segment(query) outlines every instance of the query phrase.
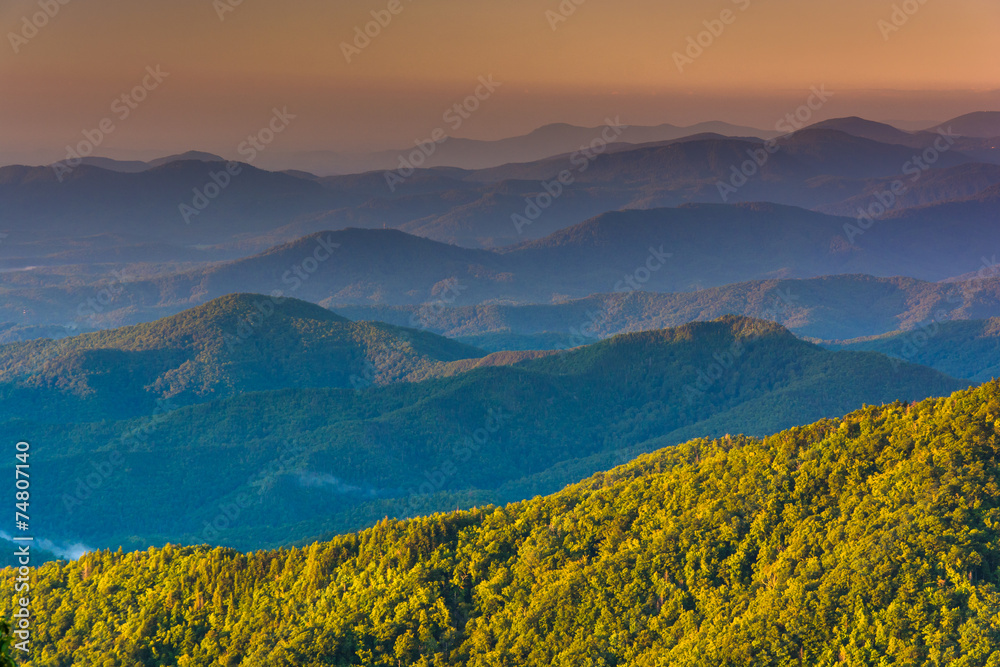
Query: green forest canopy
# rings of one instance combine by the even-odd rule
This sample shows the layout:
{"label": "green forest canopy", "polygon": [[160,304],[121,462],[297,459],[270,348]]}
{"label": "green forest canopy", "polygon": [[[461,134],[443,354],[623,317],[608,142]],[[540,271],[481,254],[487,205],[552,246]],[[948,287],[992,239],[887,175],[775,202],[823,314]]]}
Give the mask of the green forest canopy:
{"label": "green forest canopy", "polygon": [[[549,497],[401,522],[385,520],[368,530],[306,547],[249,553],[194,547],[92,553],[73,563],[48,563],[38,570],[34,666],[385,665],[565,666],[596,665],[1000,665],[1000,595],[997,591],[1000,517],[1000,382],[944,398],[874,407],[760,439],[727,436],[717,440],[697,439],[599,474]],[[3,614],[12,612],[12,570],[1,575]]]}

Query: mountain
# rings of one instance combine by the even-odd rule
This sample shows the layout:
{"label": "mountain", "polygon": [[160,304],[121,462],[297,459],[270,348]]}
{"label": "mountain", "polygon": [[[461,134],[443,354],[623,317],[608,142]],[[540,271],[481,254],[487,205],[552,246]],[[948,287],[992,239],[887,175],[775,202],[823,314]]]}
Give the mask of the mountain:
{"label": "mountain", "polygon": [[10,343],[22,342],[42,338],[56,339],[71,336],[78,332],[68,328],[54,325],[46,326],[23,326],[6,323],[0,323],[0,345]]}
{"label": "mountain", "polygon": [[[768,322],[729,317],[717,321],[616,337],[557,355],[497,359],[456,375],[361,389],[291,388],[260,391],[181,408],[164,401],[139,419],[60,424],[58,409],[33,419],[9,406],[7,428],[29,442],[59,442],[59,447],[39,448],[31,462],[47,473],[33,480],[32,515],[53,542],[81,542],[92,547],[137,547],[173,542],[210,542],[250,549],[283,544],[326,532],[356,529],[386,516],[410,516],[485,502],[504,502],[556,491],[566,484],[640,453],[700,435],[760,434],[845,413],[866,404],[943,395],[967,385],[930,369],[894,362],[878,354],[825,351]],[[205,533],[221,509],[245,494],[253,499],[227,531]],[[96,395],[113,402],[122,388],[94,386]],[[275,355],[263,344],[255,361],[266,369]],[[305,376],[319,359],[305,355],[296,367]],[[255,379],[265,371],[244,371]]]}
{"label": "mountain", "polygon": [[[954,118],[941,124],[941,127],[952,127],[956,133],[963,136],[985,138],[995,138],[1000,137],[1000,112],[994,111],[983,111],[971,113]],[[933,131],[937,128],[931,128],[927,131]]]}
{"label": "mountain", "polygon": [[830,119],[810,125],[805,129],[822,130],[833,130],[887,144],[899,144],[909,146],[923,145],[922,141],[927,140],[919,134],[902,131],[891,125],[868,120],[854,116],[852,117]]}
{"label": "mountain", "polygon": [[954,321],[947,320],[929,320],[911,331],[894,332],[880,336],[827,345],[830,349],[875,351],[902,360],[932,367],[951,376],[966,378],[975,382],[987,382],[1000,376],[1000,317],[986,320]]}
{"label": "mountain", "polygon": [[[432,155],[421,161],[424,168],[451,167],[466,169],[482,169],[510,163],[528,162],[573,152],[601,137],[606,127],[584,127],[563,123],[553,123],[536,129],[528,134],[490,141],[449,137],[436,146]],[[269,153],[261,156],[261,163],[275,170],[298,169],[324,176],[399,169],[401,158],[409,156],[416,146],[408,146],[396,149],[365,154],[348,154],[329,151],[314,151],[302,153]],[[779,133],[716,121],[712,121],[684,127],[667,124],[652,126],[627,126],[614,141],[632,144],[674,140],[687,136],[709,132],[727,136],[743,136],[769,138]]]}
{"label": "mountain", "polygon": [[110,158],[93,156],[81,158],[81,164],[121,173],[137,173],[175,162],[182,161],[225,162],[225,159],[217,155],[200,151],[189,151],[185,153],[161,157],[147,162],[136,160],[119,160]]}
{"label": "mountain", "polygon": [[[650,291],[684,291],[756,279],[779,277],[798,278],[847,273],[858,273],[885,277],[904,275],[924,280],[940,280],[981,268],[983,248],[1000,247],[1000,230],[992,222],[1000,209],[1000,200],[992,187],[969,200],[895,212],[868,224],[774,204],[688,205],[672,209],[633,210],[608,213],[537,241],[528,242],[503,251],[517,264],[567,267],[551,277],[561,294],[573,296],[573,285],[581,285],[579,267],[590,273],[612,264],[641,273],[651,248],[662,248],[673,256],[643,281],[641,288]],[[605,292],[623,278],[608,272]]]}
{"label": "mountain", "polygon": [[258,255],[157,282],[157,287],[162,292],[168,283],[184,297],[198,293],[223,294],[242,288],[269,294],[278,289],[289,295],[317,302],[325,300],[340,303],[382,301],[392,303],[428,303],[443,299],[453,301],[463,296],[471,284],[509,283],[510,277],[504,274],[501,258],[494,253],[456,247],[393,230],[347,230],[315,234],[277,247]]}
{"label": "mountain", "polygon": [[688,205],[677,208],[620,211],[604,214],[541,239],[494,251],[461,248],[391,230],[348,229],[311,235],[250,257],[181,271],[157,271],[128,278],[114,286],[115,296],[80,319],[81,307],[103,292],[114,267],[99,266],[60,272],[42,270],[0,273],[0,320],[17,325],[66,325],[71,321],[89,328],[119,326],[165,316],[232,292],[281,293],[334,308],[351,305],[422,306],[411,327],[432,328],[439,312],[451,305],[544,304],[617,291],[681,292],[701,290],[740,282],[862,273],[879,277],[911,276],[919,280],[937,281],[993,269],[984,263],[983,248],[1000,247],[1000,230],[992,222],[1000,211],[997,187],[991,187],[970,199],[894,212],[867,223],[776,204]]}
{"label": "mountain", "polygon": [[[815,176],[862,178],[876,178],[899,175],[904,164],[915,156],[912,147],[887,144],[829,129],[804,129],[792,135],[776,139],[778,149],[760,169],[760,178],[752,178],[746,187],[767,188],[768,181],[778,178],[800,184]],[[713,189],[717,179],[729,179],[733,165],[738,168],[748,157],[747,152],[761,148],[764,142],[752,139],[730,138],[709,138],[649,145],[597,155],[576,180],[585,183],[625,181],[634,184],[652,185],[666,178],[676,179],[681,183],[697,183],[706,178]],[[564,156],[540,161],[480,170],[469,177],[479,181],[497,181],[507,179],[552,179],[562,169],[571,168]],[[970,161],[959,154],[948,152],[942,155],[936,167],[952,166]]]}
{"label": "mountain", "polygon": [[986,227],[991,216],[995,216],[997,208],[1000,204],[1000,184],[995,184],[969,196],[948,201],[932,203],[908,209],[892,211],[886,214],[886,218],[914,220],[923,223],[938,220],[958,221]]}
{"label": "mountain", "polygon": [[[33,647],[57,664],[98,663],[120,655],[129,665],[168,660],[180,664],[216,664],[515,665],[703,665],[940,664],[987,665],[1000,648],[996,627],[1000,461],[997,447],[1000,386],[996,383],[937,400],[872,407],[760,439],[741,436],[696,439],[585,479],[555,494],[503,507],[488,506],[400,522],[385,518],[367,530],[296,548],[246,553],[225,549],[171,546],[133,554],[105,551],[40,568],[36,585]],[[3,613],[14,613],[17,571],[2,571]]]}
{"label": "mountain", "polygon": [[226,162],[226,159],[214,154],[201,151],[192,150],[181,154],[172,155],[152,160],[147,163],[148,168],[154,168],[181,161],[198,161],[211,163],[222,162]]}
{"label": "mountain", "polygon": [[233,294],[170,317],[146,324],[66,338],[0,346],[0,394],[3,404],[2,419],[67,420],[125,419],[151,413],[160,403],[178,406],[211,401],[248,392],[295,387],[355,387],[390,382],[426,370],[434,364],[484,356],[482,351],[427,333],[376,323],[354,323],[312,303],[250,294]]}
{"label": "mountain", "polygon": [[[583,153],[574,148],[535,161],[474,170],[445,167],[419,169],[405,179],[389,182],[383,170],[362,174],[321,178],[302,172],[279,173],[218,161],[218,155],[193,152],[152,161],[146,170],[104,168],[85,163],[66,173],[43,167],[0,167],[0,229],[6,236],[0,248],[0,262],[10,269],[68,264],[73,257],[37,246],[36,233],[63,247],[90,238],[90,248],[100,260],[113,252],[127,262],[161,261],[155,247],[172,247],[180,261],[200,261],[193,250],[223,244],[244,249],[246,254],[328,229],[389,227],[464,247],[498,247],[538,239],[611,210],[674,207],[687,203],[768,202],[856,214],[857,197],[871,198],[899,179],[912,188],[903,205],[927,204],[973,193],[971,184],[993,183],[987,164],[978,166],[982,173],[967,183],[956,173],[948,183],[932,178],[940,171],[981,162],[1000,162],[989,140],[960,138],[935,160],[929,172],[917,171],[923,181],[911,186],[906,181],[932,135],[919,135],[916,147],[884,143],[817,126],[778,139],[776,152],[769,154],[762,139],[703,133],[664,141],[634,144],[616,143],[602,153]],[[132,244],[99,245],[127,234],[135,238]],[[562,136],[565,128],[549,128],[539,136]],[[642,142],[653,137],[630,127]],[[564,185],[553,181],[568,172]],[[240,173],[230,177],[228,167]]]}
{"label": "mountain", "polygon": [[[268,239],[271,245],[327,229],[391,227],[466,247],[494,247],[542,237],[596,215],[621,208],[652,208],[695,203],[766,201],[809,208],[831,206],[866,193],[887,179],[900,179],[924,149],[864,139],[835,129],[809,128],[778,140],[777,152],[769,156],[761,139],[702,134],[649,143],[653,135],[640,128],[630,128],[639,144],[618,143],[601,154],[579,152],[576,144],[554,155],[544,152],[544,159],[471,171],[453,168],[420,169],[400,182],[388,183],[384,171],[319,179],[310,174],[269,172],[247,165],[232,165],[241,172],[230,179],[217,155],[195,152],[155,160],[138,173],[123,173],[86,164],[59,175],[49,167],[0,167],[0,230],[9,235],[0,249],[0,258],[31,260],[21,247],[37,232],[53,240],[130,233],[145,243],[168,243],[179,248]],[[932,171],[993,158],[981,140],[956,139],[957,143],[934,162]],[[551,196],[544,186],[566,170],[572,178],[539,215],[530,215],[530,202]],[[565,127],[547,128],[540,136],[562,136]],[[739,170],[749,160],[754,161],[745,184]],[[531,217],[531,225],[515,225],[514,216]],[[533,137],[524,146],[538,146]]]}
{"label": "mountain", "polygon": [[906,190],[895,197],[891,213],[901,212],[907,209],[964,200],[979,196],[1000,183],[1000,164],[967,163],[962,165],[925,172],[918,181],[913,182],[911,178],[901,179],[895,177],[869,180],[861,193],[833,204],[819,205],[816,210],[827,214],[857,217],[860,211],[868,208],[887,192],[891,192],[894,183],[903,182]]}
{"label": "mountain", "polygon": [[941,120],[915,119],[909,119],[892,118],[880,120],[883,124],[887,124],[906,132],[932,131],[942,125]]}
{"label": "mountain", "polygon": [[224,166],[199,160],[185,160],[170,163],[138,173],[121,173],[82,164],[67,174],[59,174],[47,167],[0,167],[0,226],[9,236],[9,244],[41,234],[51,238],[79,237],[111,233],[141,234],[144,241],[168,242],[177,245],[210,244],[231,241],[239,236],[268,231],[289,222],[301,213],[347,205],[349,198],[337,197],[317,183],[287,175],[263,171],[248,165],[240,165],[237,175],[227,173]]}
{"label": "mountain", "polygon": [[[933,283],[907,278],[879,278],[863,275],[840,275],[802,280],[779,279],[738,283],[691,292],[673,293],[636,292],[601,294],[549,304],[449,306],[438,310],[428,329],[490,351],[554,349],[572,347],[612,335],[676,326],[698,320],[711,320],[730,313],[778,322],[799,336],[825,340],[852,339],[918,328],[934,319],[963,320],[1000,317],[1000,280],[993,269],[980,276],[971,275],[967,283]],[[420,308],[413,306],[343,306],[337,311],[355,320],[376,320],[405,326]]]}
{"label": "mountain", "polygon": [[119,160],[111,158],[95,156],[82,157],[80,164],[116,172],[127,173],[137,173],[149,169],[149,163],[138,160]]}
{"label": "mountain", "polygon": [[[5,289],[0,298],[0,318],[14,325],[45,324],[98,328],[143,322],[172,314],[234,292],[275,293],[316,302],[333,299],[339,303],[369,303],[426,304],[429,313],[438,303],[467,302],[468,298],[485,298],[487,290],[492,294],[505,293],[511,277],[505,274],[500,256],[487,251],[458,248],[391,230],[348,230],[311,235],[244,259],[183,271],[143,275],[130,270],[115,274],[116,266],[97,266],[90,275],[78,268],[69,276],[38,271],[0,273],[0,283]],[[425,326],[417,321],[411,326]]]}
{"label": "mountain", "polygon": [[[332,305],[362,304],[410,305],[487,303],[492,300],[541,303],[613,290],[682,291],[772,277],[808,277],[841,273],[865,273],[882,276],[909,275],[934,281],[980,267],[980,248],[1000,245],[1000,231],[986,222],[998,204],[987,197],[969,211],[947,209],[948,219],[964,233],[959,237],[935,223],[941,216],[921,208],[911,216],[892,216],[848,241],[849,226],[856,221],[773,204],[695,205],[664,209],[609,212],[541,239],[491,252],[458,248],[390,230],[349,230],[312,235],[261,255],[194,272],[157,284],[162,295],[167,283],[178,297],[183,284],[197,285],[191,293],[220,294],[242,288],[265,293],[299,284],[280,277],[323,243],[339,244],[334,261],[322,263],[314,275],[300,284],[294,296]],[[440,294],[450,284],[458,285],[456,294]]]}
{"label": "mountain", "polygon": [[879,123],[856,117],[827,120],[810,126],[806,130],[833,130],[887,144],[898,144],[922,151],[927,150],[929,155],[935,158],[933,162],[937,161],[942,145],[942,136],[946,138],[949,147],[947,151],[955,151],[972,160],[1000,166],[1000,146],[997,145],[996,134],[982,134],[983,130],[974,127],[974,123],[961,119],[938,125],[928,130],[913,132],[905,132],[885,123]]}

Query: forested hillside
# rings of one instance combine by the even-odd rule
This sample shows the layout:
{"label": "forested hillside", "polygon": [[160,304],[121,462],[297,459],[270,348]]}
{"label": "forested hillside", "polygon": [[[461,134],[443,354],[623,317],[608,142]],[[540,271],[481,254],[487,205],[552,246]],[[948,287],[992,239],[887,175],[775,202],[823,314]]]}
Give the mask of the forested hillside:
{"label": "forested hillside", "polygon": [[387,515],[401,518],[489,502],[515,501],[550,492],[652,450],[696,437],[740,433],[762,436],[791,426],[844,414],[865,405],[946,395],[968,384],[924,367],[901,364],[874,353],[824,351],[770,322],[730,317],[666,330],[623,335],[565,353],[503,365],[478,368],[449,377],[359,389],[301,388],[246,393],[214,402],[154,412],[138,419],[67,424],[19,420],[4,427],[33,443],[33,462],[46,471],[33,482],[33,512],[54,541],[81,542],[90,547],[144,548],[153,544],[205,542],[247,549],[281,545],[325,533],[360,529]]}
{"label": "forested hillside", "polygon": [[296,299],[234,293],[170,317],[149,323],[56,340],[39,340],[0,346],[0,420],[14,418],[48,421],[92,421],[103,418],[121,419],[151,414],[159,403],[176,407],[215,400],[247,392],[296,387],[327,387],[360,388],[427,373],[436,363],[483,357],[485,352],[430,333],[378,323],[354,323],[319,306]]}
{"label": "forested hillside", "polygon": [[[37,572],[37,646],[30,666],[309,666],[328,665],[621,666],[872,665],[996,665],[1000,649],[1000,384],[994,383],[944,399],[873,407],[761,439],[742,437],[697,440],[645,456],[549,496],[499,508],[490,507],[400,522],[385,520],[368,530],[306,547],[244,554],[222,549],[168,547],[143,553],[99,552],[72,563],[48,563]],[[12,613],[14,571],[2,573],[2,613]]]}
{"label": "forested hillside", "polygon": [[828,346],[833,349],[876,351],[895,358],[932,367],[952,376],[965,378],[978,382],[985,382],[1000,376],[1000,319],[993,318],[986,320],[954,321],[930,321],[915,329]]}

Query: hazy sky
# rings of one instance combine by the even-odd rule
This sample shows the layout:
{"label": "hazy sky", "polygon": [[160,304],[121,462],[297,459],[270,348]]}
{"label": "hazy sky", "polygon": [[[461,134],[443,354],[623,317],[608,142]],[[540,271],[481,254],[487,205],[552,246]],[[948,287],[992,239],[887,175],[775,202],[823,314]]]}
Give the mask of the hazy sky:
{"label": "hazy sky", "polygon": [[[819,116],[861,115],[880,120],[936,121],[977,109],[1000,110],[1000,63],[995,46],[1000,29],[1000,1],[984,0],[717,0],[397,0],[241,0],[144,0],[0,0],[0,155],[33,156],[37,162],[62,158],[63,148],[109,117],[116,125],[98,152],[122,156],[131,150],[159,152],[204,149],[234,157],[237,144],[267,123],[275,106],[297,116],[277,140],[274,150],[349,150],[402,147],[442,126],[442,112],[475,92],[478,77],[492,75],[501,85],[453,135],[494,139],[522,133],[552,121],[598,126],[608,114],[634,124],[689,124],[711,118],[766,128],[807,99],[809,87],[823,84],[836,94]],[[111,110],[114,100],[143,82],[148,65],[170,74],[120,121]],[[342,44],[354,42],[355,29],[373,21],[373,10],[392,20],[347,62]],[[709,27],[719,35],[701,34],[704,49],[679,68],[675,56]],[[42,11],[40,4],[59,9],[36,34],[23,20]]]}

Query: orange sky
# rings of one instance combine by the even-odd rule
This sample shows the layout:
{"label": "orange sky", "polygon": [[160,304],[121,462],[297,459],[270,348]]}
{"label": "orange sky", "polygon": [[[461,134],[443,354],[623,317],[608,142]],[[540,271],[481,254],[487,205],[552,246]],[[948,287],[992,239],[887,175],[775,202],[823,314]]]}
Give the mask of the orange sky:
{"label": "orange sky", "polygon": [[[57,0],[9,0],[0,7],[0,154],[54,153],[108,115],[113,99],[140,83],[147,65],[159,65],[171,75],[107,137],[102,153],[203,149],[231,155],[243,137],[267,123],[272,107],[286,107],[298,116],[282,139],[281,150],[386,148],[402,146],[440,126],[442,111],[474,91],[478,76],[491,74],[504,85],[454,134],[496,139],[556,121],[595,125],[614,112],[633,124],[692,123],[710,118],[765,127],[805,99],[809,86],[821,84],[838,93],[821,116],[858,114],[877,119],[939,120],[977,109],[1000,109],[1000,64],[995,43],[1000,30],[1000,2],[989,0],[907,0],[916,11],[895,31],[880,29],[879,20],[891,21],[895,2],[878,0],[645,0],[563,0],[576,11],[551,27],[558,0],[243,0],[220,20],[216,6],[233,0],[70,0],[14,53],[9,33],[21,33],[24,19]],[[347,63],[341,45],[392,1],[400,2],[389,24]],[[674,54],[721,16],[730,21],[701,53],[679,71]]]}

